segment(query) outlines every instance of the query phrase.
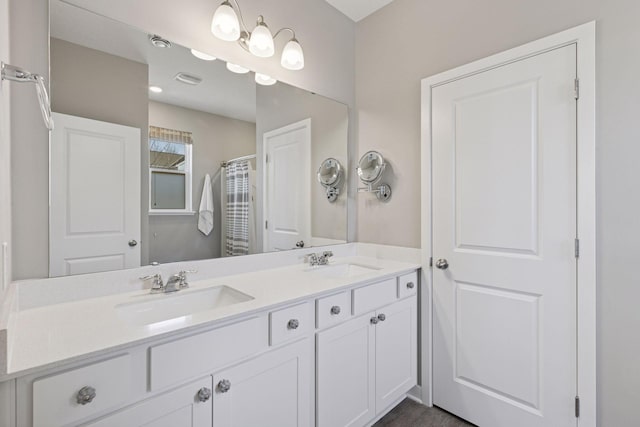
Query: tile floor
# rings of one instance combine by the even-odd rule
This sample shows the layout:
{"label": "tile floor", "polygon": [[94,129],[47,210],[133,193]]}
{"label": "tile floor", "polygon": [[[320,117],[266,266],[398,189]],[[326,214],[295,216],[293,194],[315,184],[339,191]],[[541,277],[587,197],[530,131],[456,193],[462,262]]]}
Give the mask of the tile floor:
{"label": "tile floor", "polygon": [[421,405],[410,399],[405,399],[395,408],[376,423],[373,427],[473,427],[473,425],[443,410],[436,407],[428,407]]}

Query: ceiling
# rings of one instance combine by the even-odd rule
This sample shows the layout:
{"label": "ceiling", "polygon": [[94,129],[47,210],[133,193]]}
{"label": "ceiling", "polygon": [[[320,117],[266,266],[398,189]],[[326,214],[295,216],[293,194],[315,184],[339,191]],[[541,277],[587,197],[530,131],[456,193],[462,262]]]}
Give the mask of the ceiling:
{"label": "ceiling", "polygon": [[357,22],[392,2],[394,0],[325,0],[330,4],[352,20]]}
{"label": "ceiling", "polygon": [[[149,35],[125,24],[109,19],[59,1],[51,1],[51,36],[70,42],[131,60],[149,65],[149,84],[162,87],[163,92],[159,94],[149,92],[149,98],[152,100],[255,123],[256,113],[256,91],[253,73],[237,74],[227,71],[225,62],[220,60],[206,61],[195,58],[188,49],[175,44],[169,49],[156,48],[149,42]],[[178,82],[173,78],[180,71],[204,79],[200,84],[193,86]]]}

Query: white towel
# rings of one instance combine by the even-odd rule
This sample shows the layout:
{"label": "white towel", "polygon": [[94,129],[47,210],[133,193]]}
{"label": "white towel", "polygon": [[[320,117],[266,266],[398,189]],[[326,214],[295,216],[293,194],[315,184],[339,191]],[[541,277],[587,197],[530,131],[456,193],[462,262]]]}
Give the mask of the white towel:
{"label": "white towel", "polygon": [[209,235],[213,228],[214,211],[213,200],[213,195],[210,175],[206,174],[204,181],[204,185],[199,208],[198,228],[204,235]]}

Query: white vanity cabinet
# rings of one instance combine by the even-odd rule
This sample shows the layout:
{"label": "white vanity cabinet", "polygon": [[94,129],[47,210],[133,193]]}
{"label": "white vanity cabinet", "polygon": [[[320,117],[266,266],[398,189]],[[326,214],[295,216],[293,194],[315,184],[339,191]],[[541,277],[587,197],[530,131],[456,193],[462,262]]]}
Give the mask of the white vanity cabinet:
{"label": "white vanity cabinet", "polygon": [[213,376],[214,387],[213,406],[213,427],[248,427],[252,426],[271,427],[311,427],[311,384],[312,364],[310,339],[306,338],[294,343],[266,353],[256,358],[221,371]]}
{"label": "white vanity cabinet", "polygon": [[[363,426],[394,404],[417,383],[417,297],[414,292],[404,299],[387,305],[317,334],[317,388],[317,427]],[[389,282],[381,282],[370,287],[353,290],[354,308],[396,299],[389,291]]]}
{"label": "white vanity cabinet", "polygon": [[146,400],[120,411],[84,425],[88,427],[175,427],[212,427],[212,376],[208,376],[171,391],[167,392]]}
{"label": "white vanity cabinet", "polygon": [[349,287],[345,287],[265,308],[216,325],[152,340],[54,369],[29,374],[15,379],[15,427],[68,427],[72,426],[119,427],[205,426],[210,427],[333,427],[366,425],[396,404],[417,382],[417,272],[409,273]]}

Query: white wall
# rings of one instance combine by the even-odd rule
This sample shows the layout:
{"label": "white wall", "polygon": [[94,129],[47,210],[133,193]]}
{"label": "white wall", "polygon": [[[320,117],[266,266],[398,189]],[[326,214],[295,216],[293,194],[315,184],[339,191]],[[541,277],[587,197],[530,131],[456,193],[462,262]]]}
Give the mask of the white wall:
{"label": "white wall", "polygon": [[536,1],[488,0],[482,2],[467,0],[396,0],[387,7],[358,23],[356,37],[356,92],[358,139],[358,154],[374,148],[388,156],[394,172],[393,197],[388,204],[371,203],[361,194],[358,201],[357,236],[359,241],[418,247],[420,243],[420,83],[423,78],[591,20],[597,20],[597,106],[598,321],[598,425],[603,427],[638,425],[637,403],[640,399],[640,375],[637,362],[640,351],[640,311],[638,307],[640,288],[635,269],[639,252],[637,243],[640,232],[640,192],[635,189],[640,180],[640,129],[637,125],[640,108],[640,57],[637,53],[640,36],[640,3],[636,0],[540,0]]}
{"label": "white wall", "polygon": [[[13,277],[48,277],[48,153],[49,134],[44,125],[33,85],[29,84],[12,83],[10,99],[11,111],[11,161],[12,245]],[[41,75],[49,82],[49,62],[48,31],[49,25],[48,0],[9,0],[10,63]],[[31,262],[17,264],[16,260],[31,260]],[[14,165],[29,165],[29,167],[18,167]],[[42,172],[37,174],[32,171]]]}
{"label": "white wall", "polygon": [[[1,82],[0,87],[0,207],[0,296],[8,283],[11,276],[10,254],[3,251],[3,245],[6,245],[6,251],[10,251],[11,237],[11,204],[6,202],[11,200],[10,147],[10,82]],[[8,0],[0,0],[0,61],[10,64],[9,57],[9,17]]]}

